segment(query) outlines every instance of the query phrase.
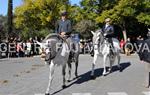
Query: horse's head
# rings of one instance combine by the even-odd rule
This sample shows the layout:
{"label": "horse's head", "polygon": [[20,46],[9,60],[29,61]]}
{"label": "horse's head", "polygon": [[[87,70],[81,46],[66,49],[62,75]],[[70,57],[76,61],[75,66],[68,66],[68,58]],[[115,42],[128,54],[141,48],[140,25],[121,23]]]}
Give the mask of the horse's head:
{"label": "horse's head", "polygon": [[61,42],[59,41],[61,41],[58,37],[57,35],[48,35],[51,37],[46,37],[46,39],[44,39],[41,47],[42,49],[42,53],[41,57],[46,59],[45,60],[45,61],[50,62],[51,60],[51,59],[55,58],[56,55],[58,50],[59,50],[61,46]]}
{"label": "horse's head", "polygon": [[95,32],[91,31],[91,32],[93,35],[93,44],[98,44],[98,43],[103,41],[103,37],[102,30],[100,29]]}

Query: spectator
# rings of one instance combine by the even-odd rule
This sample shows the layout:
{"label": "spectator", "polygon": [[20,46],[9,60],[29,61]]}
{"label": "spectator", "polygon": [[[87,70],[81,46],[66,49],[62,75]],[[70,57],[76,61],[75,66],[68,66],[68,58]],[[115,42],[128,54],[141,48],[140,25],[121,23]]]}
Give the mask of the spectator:
{"label": "spectator", "polygon": [[24,55],[24,51],[22,45],[23,44],[19,41],[17,44],[16,49],[17,47],[17,56],[19,57],[23,57]]}
{"label": "spectator", "polygon": [[29,40],[31,44],[31,49],[30,56],[33,56],[35,54],[34,51],[34,42],[32,38],[29,39],[31,40]]}
{"label": "spectator", "polygon": [[126,42],[122,39],[120,42],[120,47],[123,48],[123,47],[125,43]]}
{"label": "spectator", "polygon": [[35,38],[35,40],[33,40],[34,44],[34,53],[35,55],[39,55],[40,53],[40,45],[37,44],[37,41],[39,41],[38,38]]}
{"label": "spectator", "polygon": [[30,40],[27,40],[26,45],[26,56],[29,57],[31,56],[31,44]]}
{"label": "spectator", "polygon": [[[144,40],[143,41],[142,40],[138,42],[138,45],[142,43],[142,45],[140,46],[140,51],[138,53],[140,60],[142,61],[142,63],[145,63],[146,66],[146,71],[148,72],[146,73],[146,81],[145,81],[145,85],[144,85],[146,88],[149,88],[150,87],[150,39]],[[147,44],[148,47],[148,49],[144,49],[145,44]],[[144,49],[144,50],[143,50]]]}
{"label": "spectator", "polygon": [[125,50],[124,49],[125,41],[122,39],[121,38],[120,45],[121,51]]}
{"label": "spectator", "polygon": [[132,45],[130,41],[130,38],[128,38],[125,46],[125,54],[128,56],[130,56],[132,51]]}
{"label": "spectator", "polygon": [[148,31],[147,36],[150,40],[150,29],[148,27]]}

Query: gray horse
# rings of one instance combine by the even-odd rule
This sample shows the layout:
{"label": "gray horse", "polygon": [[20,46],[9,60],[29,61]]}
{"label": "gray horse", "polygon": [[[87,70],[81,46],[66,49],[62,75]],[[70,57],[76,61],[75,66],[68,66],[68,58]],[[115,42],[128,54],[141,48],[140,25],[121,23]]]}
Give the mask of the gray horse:
{"label": "gray horse", "polygon": [[[49,34],[43,41],[44,44],[37,42],[41,47],[42,49],[43,47],[43,50],[46,56],[45,57],[45,63],[49,65],[49,81],[47,89],[45,95],[50,95],[50,89],[53,77],[54,77],[54,71],[56,64],[57,66],[61,65],[62,67],[63,83],[62,88],[66,88],[66,81],[65,74],[66,76],[65,68],[66,70],[66,65],[68,65],[68,69],[69,75],[68,82],[72,81],[71,80],[71,67],[72,69],[71,63],[74,62],[75,62],[75,75],[76,79],[78,77],[78,73],[77,71],[78,67],[79,51],[79,44],[72,40],[71,41],[71,46],[73,45],[75,46],[73,50],[71,49],[70,48],[69,44],[62,38],[57,34]],[[70,54],[72,55],[70,59]]]}
{"label": "gray horse", "polygon": [[[94,54],[93,62],[92,64],[91,77],[92,79],[96,78],[94,76],[94,71],[96,63],[97,60],[99,55],[101,55],[103,59],[103,68],[104,66],[103,74],[104,76],[111,72],[112,66],[114,63],[117,56],[118,62],[117,61],[118,65],[119,70],[121,68],[120,63],[120,48],[119,41],[117,39],[113,38],[114,50],[113,48],[114,55],[111,55],[110,51],[111,47],[110,49],[110,44],[104,36],[102,30],[100,29],[95,32],[91,31],[92,35],[93,33],[93,38]],[[106,67],[107,59],[109,60],[110,67],[109,72],[106,71]]]}

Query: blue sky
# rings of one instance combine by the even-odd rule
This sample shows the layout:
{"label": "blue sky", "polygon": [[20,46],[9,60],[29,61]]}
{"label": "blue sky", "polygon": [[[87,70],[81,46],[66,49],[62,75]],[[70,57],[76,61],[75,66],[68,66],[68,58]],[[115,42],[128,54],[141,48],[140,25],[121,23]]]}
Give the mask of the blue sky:
{"label": "blue sky", "polygon": [[[5,15],[7,14],[7,12],[8,0],[0,0],[0,14]],[[17,5],[18,6],[22,4],[22,0],[13,0],[13,7],[14,9]],[[78,3],[82,0],[70,0],[71,4],[80,4]]]}

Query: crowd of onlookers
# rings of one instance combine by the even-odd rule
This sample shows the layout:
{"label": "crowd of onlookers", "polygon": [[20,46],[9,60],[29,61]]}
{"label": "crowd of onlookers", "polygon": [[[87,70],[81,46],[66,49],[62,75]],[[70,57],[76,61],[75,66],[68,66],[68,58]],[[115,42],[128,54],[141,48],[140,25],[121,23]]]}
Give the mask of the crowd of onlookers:
{"label": "crowd of onlookers", "polygon": [[135,47],[135,46],[137,42],[137,41],[145,39],[141,36],[137,36],[139,37],[133,37],[127,38],[126,42],[123,38],[122,40],[121,38],[120,43],[121,52],[127,55],[127,56],[132,55],[130,54],[136,52]]}
{"label": "crowd of onlookers", "polygon": [[35,55],[39,55],[40,53],[40,46],[35,42],[38,41],[39,41],[39,39],[31,38],[27,40],[22,40],[19,38],[10,38],[9,41],[2,41],[1,40],[0,45],[1,43],[0,48],[1,46],[0,53],[1,51],[0,56],[3,57],[31,57]]}
{"label": "crowd of onlookers", "polygon": [[[21,38],[10,38],[8,41],[4,41],[0,40],[0,58],[2,58],[2,56],[7,57],[31,57],[35,55],[39,55],[40,54],[40,50],[41,50],[39,45],[35,42],[37,41],[40,42],[43,40],[41,39],[35,38],[31,38],[27,40],[21,40]],[[133,45],[137,41],[144,40],[145,38],[141,36],[137,36],[139,37],[131,37],[127,38],[126,42],[124,39],[120,39],[119,42],[120,40],[120,46],[123,54],[124,52],[127,55],[131,55],[129,54],[136,52],[134,51],[135,47],[132,47],[131,44]],[[88,39],[86,40],[80,39],[77,37],[78,38],[74,40],[78,40],[76,41],[80,43],[80,52],[83,54],[87,53],[91,53],[91,55],[93,55],[93,51],[92,53],[93,48],[92,39]],[[149,31],[147,37],[150,37],[150,33]],[[130,44],[129,45],[125,46],[126,44]],[[131,50],[132,48],[132,52]]]}
{"label": "crowd of onlookers", "polygon": [[82,38],[80,41],[80,50],[81,54],[91,53],[93,49],[93,44],[91,39],[83,40]]}

